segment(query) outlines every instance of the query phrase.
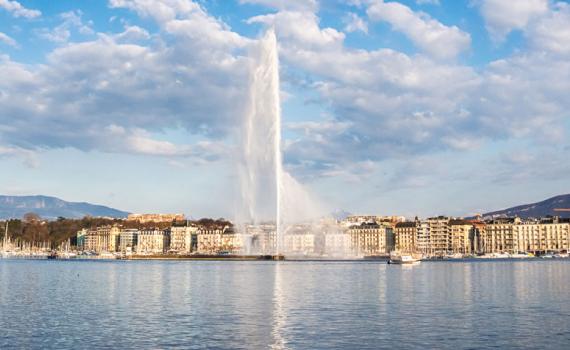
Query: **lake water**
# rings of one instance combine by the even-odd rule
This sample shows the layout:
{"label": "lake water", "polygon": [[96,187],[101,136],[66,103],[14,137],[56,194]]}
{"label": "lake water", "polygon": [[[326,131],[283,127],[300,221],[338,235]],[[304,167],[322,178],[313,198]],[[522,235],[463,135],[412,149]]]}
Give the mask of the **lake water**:
{"label": "lake water", "polygon": [[416,266],[398,266],[377,262],[245,262],[133,261],[56,261],[0,260],[0,349],[136,348],[141,349],[377,349],[381,348],[424,349],[508,349],[537,348],[570,349],[570,260],[443,262],[425,262]]}

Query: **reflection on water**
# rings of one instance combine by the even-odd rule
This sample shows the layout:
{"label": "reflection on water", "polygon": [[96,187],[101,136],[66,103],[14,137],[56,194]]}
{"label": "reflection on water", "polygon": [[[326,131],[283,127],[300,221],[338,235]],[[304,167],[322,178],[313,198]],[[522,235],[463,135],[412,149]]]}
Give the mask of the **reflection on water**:
{"label": "reflection on water", "polygon": [[286,326],[286,312],[284,306],[284,300],[282,280],[282,273],[281,271],[283,264],[278,262],[275,266],[275,271],[273,295],[273,305],[274,303],[273,312],[272,332],[273,342],[271,348],[278,350],[287,349],[286,345],[286,341],[283,334]]}
{"label": "reflection on water", "polygon": [[186,262],[174,261],[124,262],[38,261],[0,260],[0,349],[124,348],[237,349],[376,349],[380,347],[461,349],[510,348],[566,348],[570,340],[570,294],[567,283],[570,279],[570,261],[497,261],[424,263],[411,267],[359,262]]}

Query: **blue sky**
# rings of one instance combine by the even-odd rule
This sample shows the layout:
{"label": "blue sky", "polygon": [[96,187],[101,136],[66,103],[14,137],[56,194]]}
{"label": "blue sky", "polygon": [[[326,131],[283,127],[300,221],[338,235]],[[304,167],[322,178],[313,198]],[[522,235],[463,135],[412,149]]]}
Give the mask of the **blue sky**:
{"label": "blue sky", "polygon": [[24,1],[0,0],[0,194],[50,194],[68,200],[93,202],[135,212],[183,212],[192,217],[233,217],[237,183],[235,169],[236,129],[240,124],[248,83],[248,50],[267,26],[275,27],[279,43],[283,104],[283,146],[286,169],[332,209],[341,208],[352,212],[388,215],[466,215],[532,201],[569,192],[570,152],[570,4],[566,1],[528,0],[419,0],[397,1],[365,0],[195,0]]}

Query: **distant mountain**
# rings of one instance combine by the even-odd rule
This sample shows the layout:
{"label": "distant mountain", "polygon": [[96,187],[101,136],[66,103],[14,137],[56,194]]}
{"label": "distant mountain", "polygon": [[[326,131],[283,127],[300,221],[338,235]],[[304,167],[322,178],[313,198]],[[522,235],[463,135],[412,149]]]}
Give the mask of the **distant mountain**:
{"label": "distant mountain", "polygon": [[73,218],[81,218],[85,216],[125,218],[129,213],[104,206],[81,202],[69,202],[53,197],[37,195],[31,196],[6,196],[0,195],[0,219],[17,218],[21,218],[27,213],[32,212],[45,219],[54,219],[58,217]]}
{"label": "distant mountain", "polygon": [[535,203],[517,206],[510,208],[484,214],[483,217],[496,217],[507,216],[511,217],[516,216],[523,218],[534,217],[532,218],[544,217],[549,215],[553,216],[570,217],[570,211],[556,211],[553,209],[570,209],[570,194],[566,194],[553,197],[543,201]]}

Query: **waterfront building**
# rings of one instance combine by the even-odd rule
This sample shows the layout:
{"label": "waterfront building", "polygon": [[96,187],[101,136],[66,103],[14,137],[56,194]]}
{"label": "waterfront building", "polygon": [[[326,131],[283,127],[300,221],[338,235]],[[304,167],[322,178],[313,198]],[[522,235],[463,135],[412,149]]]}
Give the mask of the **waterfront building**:
{"label": "waterfront building", "polygon": [[218,254],[222,253],[239,254],[242,250],[244,246],[244,235],[235,233],[234,230],[229,227],[222,228],[202,228],[197,231],[197,252],[203,254]]}
{"label": "waterfront building", "polygon": [[501,252],[512,253],[530,253],[541,254],[549,252],[567,252],[570,248],[570,222],[556,218],[550,218],[539,220],[530,219],[522,220],[519,218],[503,218],[493,220],[487,223],[485,228],[484,253],[497,253]]}
{"label": "waterfront building", "polygon": [[401,222],[405,222],[405,217],[401,216],[390,216],[368,215],[350,215],[340,222],[340,225],[345,228],[350,228],[351,226],[360,225],[364,223],[368,223],[370,224],[374,223],[378,224],[385,223],[389,226],[394,227],[396,223]]}
{"label": "waterfront building", "polygon": [[88,230],[86,229],[82,229],[78,231],[76,235],[77,249],[79,250],[83,250],[85,247],[85,240],[88,233]]}
{"label": "waterfront building", "polygon": [[122,229],[120,233],[119,246],[119,251],[123,253],[132,253],[136,251],[137,242],[139,230],[137,229]]}
{"label": "waterfront building", "polygon": [[484,254],[484,239],[486,232],[486,226],[485,222],[481,221],[478,219],[473,221],[472,222],[472,228],[470,232],[471,250],[472,254]]}
{"label": "waterfront building", "polygon": [[293,233],[290,233],[283,235],[283,246],[282,252],[293,255],[314,255],[316,252],[316,248],[317,244],[316,239],[316,235],[312,233],[304,232],[297,232]]}
{"label": "waterfront building", "polygon": [[99,253],[104,252],[116,252],[119,245],[120,227],[115,225],[111,226],[107,225],[92,229],[88,230],[86,234],[84,234],[83,245],[83,250],[91,251]]}
{"label": "waterfront building", "polygon": [[429,224],[425,221],[417,221],[416,224],[417,233],[416,234],[416,246],[419,251],[424,255],[430,255],[431,251],[430,240],[430,228]]}
{"label": "waterfront building", "polygon": [[251,240],[251,246],[253,251],[262,254],[275,254],[277,246],[276,245],[276,228],[274,224],[264,224],[260,225],[250,225],[246,226],[245,231],[248,236]]}
{"label": "waterfront building", "polygon": [[351,240],[351,244],[357,255],[369,256],[380,255],[387,255],[393,250],[394,246],[393,229],[383,225],[365,223],[357,226],[352,226],[348,231]]}
{"label": "waterfront building", "polygon": [[396,224],[394,229],[395,233],[395,250],[402,252],[415,252],[419,249],[416,244],[416,240],[418,235],[418,224],[417,220],[410,222],[400,222]]}
{"label": "waterfront building", "polygon": [[348,228],[354,226],[360,225],[364,223],[375,223],[376,216],[374,215],[350,215],[340,222],[341,226]]}
{"label": "waterfront building", "polygon": [[231,233],[229,232],[222,234],[221,239],[221,243],[220,250],[222,253],[233,254],[239,254],[243,252],[244,246],[244,240],[245,236],[242,234],[236,233],[232,231]]}
{"label": "waterfront building", "polygon": [[137,241],[136,250],[137,254],[161,254],[165,252],[168,247],[169,239],[169,230],[161,230],[157,228],[152,229],[146,229],[140,230],[138,234]]}
{"label": "waterfront building", "polygon": [[426,221],[429,231],[429,252],[431,256],[441,256],[446,254],[451,251],[451,234],[449,222],[450,222],[450,218],[442,216],[437,217],[429,218]]}
{"label": "waterfront building", "polygon": [[472,254],[473,252],[471,239],[473,227],[472,223],[466,220],[454,219],[449,222],[451,238],[451,252],[461,254]]}
{"label": "waterfront building", "polygon": [[524,235],[519,235],[519,248],[525,248],[529,251],[542,252],[542,251],[549,252],[568,252],[570,249],[570,224],[569,220],[563,220],[555,217],[541,221],[540,226],[540,234],[541,240],[535,243],[539,244],[531,245],[530,239],[524,240]]}
{"label": "waterfront building", "polygon": [[90,251],[94,252],[99,251],[99,239],[97,235],[97,230],[95,229],[89,229],[91,230],[87,230],[86,234],[84,235],[83,242],[83,249],[86,251]]}
{"label": "waterfront building", "polygon": [[170,230],[170,244],[169,251],[174,252],[181,254],[188,254],[197,249],[197,237],[198,227],[191,225],[186,224],[182,226],[173,225]]}
{"label": "waterfront building", "polygon": [[501,218],[490,221],[486,225],[484,239],[484,253],[490,254],[491,253],[501,253],[505,252],[514,253],[514,225],[522,223],[521,222],[520,218]]}
{"label": "waterfront building", "polygon": [[158,223],[161,222],[167,222],[182,221],[186,220],[184,214],[129,214],[126,220],[133,221],[137,221],[141,223],[145,223],[154,222]]}
{"label": "waterfront building", "polygon": [[115,252],[117,251],[119,247],[119,243],[120,235],[121,228],[117,226],[111,226],[108,230],[108,239],[107,251],[110,252]]}

